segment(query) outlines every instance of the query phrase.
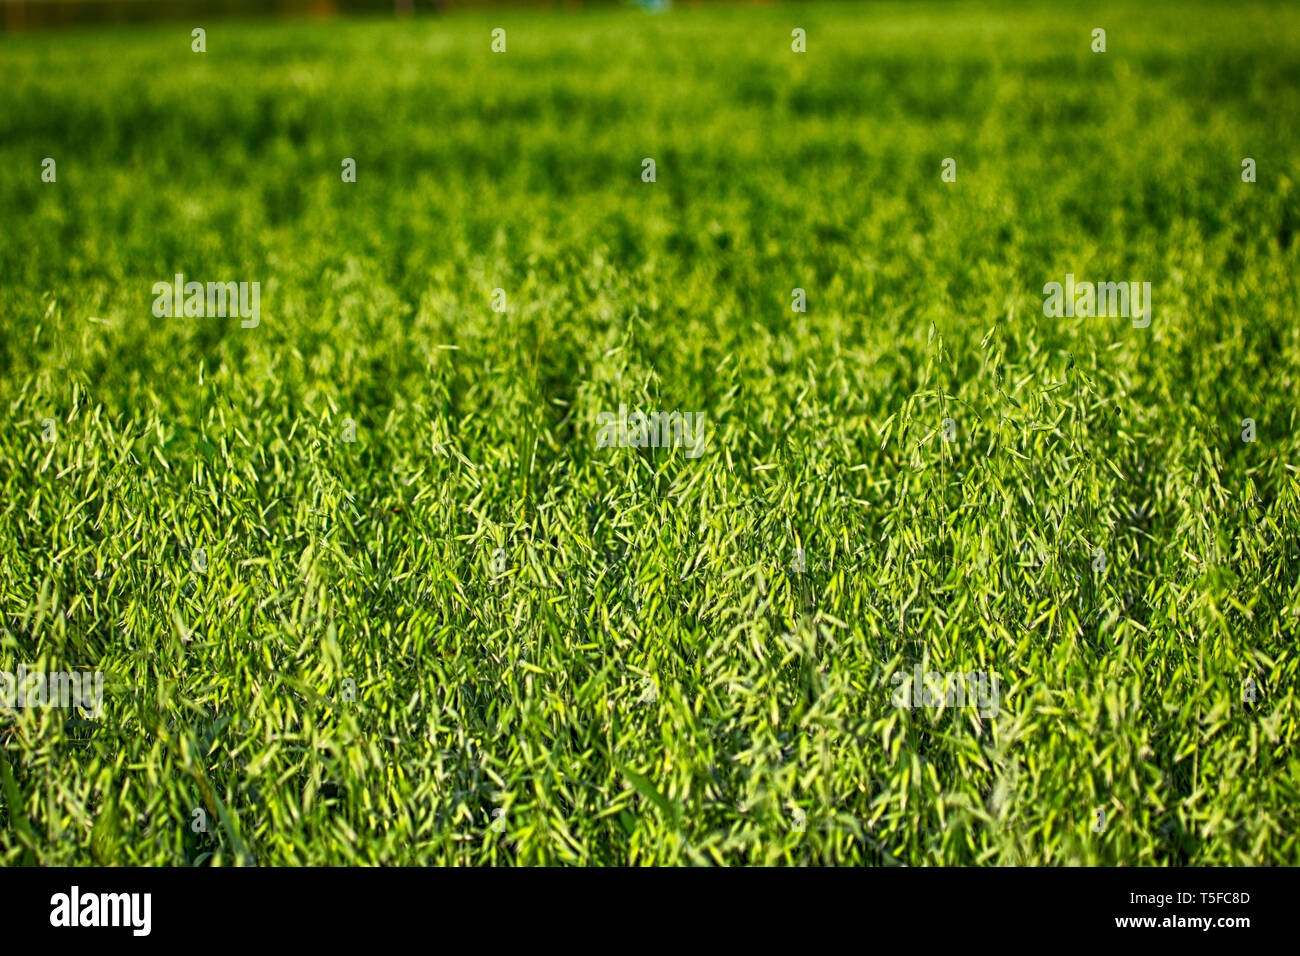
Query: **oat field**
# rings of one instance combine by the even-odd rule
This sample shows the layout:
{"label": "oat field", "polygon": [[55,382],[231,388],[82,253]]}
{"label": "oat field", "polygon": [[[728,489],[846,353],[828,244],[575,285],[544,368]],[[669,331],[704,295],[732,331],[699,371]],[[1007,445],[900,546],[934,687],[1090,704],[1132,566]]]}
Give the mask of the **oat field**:
{"label": "oat field", "polygon": [[[403,19],[229,21],[0,34],[0,866],[403,864],[1293,865],[1300,863],[1297,642],[1300,620],[1299,341],[1300,7],[1293,3],[973,3],[961,1],[480,11]],[[102,695],[56,707],[45,672],[102,676]]]}

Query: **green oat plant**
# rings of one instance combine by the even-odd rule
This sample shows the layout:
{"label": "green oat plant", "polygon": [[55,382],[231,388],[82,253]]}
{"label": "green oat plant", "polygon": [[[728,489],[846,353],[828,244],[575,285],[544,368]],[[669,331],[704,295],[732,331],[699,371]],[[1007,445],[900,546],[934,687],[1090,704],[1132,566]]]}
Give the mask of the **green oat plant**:
{"label": "green oat plant", "polygon": [[[0,712],[0,864],[255,865],[447,864],[1296,865],[1300,783],[1296,698],[1299,510],[1296,117],[1300,115],[1300,8],[1283,2],[1222,5],[1123,0],[1080,14],[1046,2],[822,4],[478,13],[406,20],[208,22],[205,54],[183,24],[9,35],[0,44],[0,616],[0,666],[104,673],[103,711],[11,706]],[[1042,287],[1065,277],[1152,282],[1152,320],[1045,317]],[[198,281],[260,282],[262,319],[154,316],[152,286],[179,273]],[[705,448],[598,447],[595,421],[618,408],[703,413]],[[894,693],[914,671],[998,675],[996,706],[898,706]]]}

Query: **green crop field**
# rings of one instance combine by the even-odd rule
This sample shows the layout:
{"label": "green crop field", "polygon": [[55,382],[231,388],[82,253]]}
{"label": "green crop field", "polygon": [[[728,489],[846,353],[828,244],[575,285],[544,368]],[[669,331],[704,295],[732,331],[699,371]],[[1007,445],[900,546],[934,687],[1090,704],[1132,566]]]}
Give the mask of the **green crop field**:
{"label": "green crop field", "polygon": [[[1080,12],[1049,2],[921,2],[473,12],[399,19],[186,22],[0,35],[0,864],[1300,864],[1297,639],[1300,628],[1300,254],[1300,5],[1123,1]],[[42,672],[102,676],[102,695],[59,707]],[[1070,295],[1094,282],[1094,308]]]}

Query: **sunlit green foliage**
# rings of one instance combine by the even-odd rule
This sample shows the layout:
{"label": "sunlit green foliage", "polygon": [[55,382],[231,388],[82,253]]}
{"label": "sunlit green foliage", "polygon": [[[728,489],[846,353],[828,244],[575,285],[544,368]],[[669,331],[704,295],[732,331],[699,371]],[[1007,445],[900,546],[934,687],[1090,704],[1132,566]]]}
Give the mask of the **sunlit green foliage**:
{"label": "sunlit green foliage", "polygon": [[[701,863],[1296,864],[1300,771],[1296,701],[1300,487],[1296,117],[1300,115],[1300,6],[1129,0],[1083,16],[1057,4],[902,3],[472,14],[407,21],[207,23],[207,53],[191,53],[188,25],[7,36],[0,45],[0,667],[101,668],[107,676],[103,719],[41,708],[0,713],[0,864]],[[261,282],[261,322],[153,317],[151,285],[180,273],[197,280]],[[704,412],[708,450],[596,448],[595,415],[620,407]],[[1044,318],[1042,287],[1065,277],[1153,283],[1154,321]],[[925,670],[998,673],[1000,712],[892,707],[893,676]],[[495,26],[508,29],[508,52],[490,52]],[[1090,51],[1095,26],[1108,29],[1107,53]],[[807,30],[807,54],[791,52],[792,28]],[[1257,160],[1258,182],[1241,182],[1242,158]],[[57,159],[57,182],[41,182],[42,158]]]}

